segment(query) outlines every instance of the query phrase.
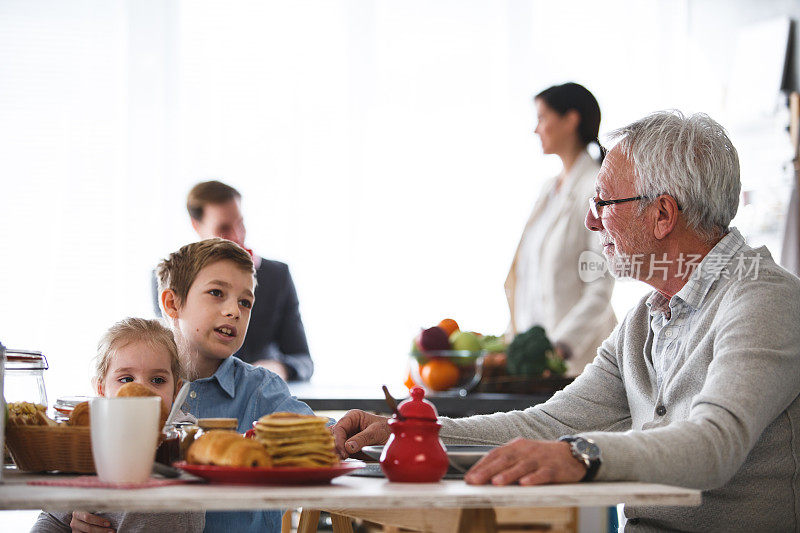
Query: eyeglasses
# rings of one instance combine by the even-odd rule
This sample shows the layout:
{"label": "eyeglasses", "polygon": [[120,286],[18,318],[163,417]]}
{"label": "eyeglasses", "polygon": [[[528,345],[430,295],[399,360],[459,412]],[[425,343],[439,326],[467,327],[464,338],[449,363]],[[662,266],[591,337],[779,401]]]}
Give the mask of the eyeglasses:
{"label": "eyeglasses", "polygon": [[[589,197],[589,208],[591,213],[594,218],[600,218],[601,208],[605,206],[639,200],[649,200],[651,197],[641,196],[612,200],[601,200],[594,197]],[[679,211],[683,211],[681,205],[676,203],[677,207]]]}
{"label": "eyeglasses", "polygon": [[601,208],[607,205],[611,205],[633,201],[645,199],[645,196],[637,196],[628,198],[612,200],[600,200],[594,197],[589,197],[589,208],[591,213],[594,218],[600,218]]}

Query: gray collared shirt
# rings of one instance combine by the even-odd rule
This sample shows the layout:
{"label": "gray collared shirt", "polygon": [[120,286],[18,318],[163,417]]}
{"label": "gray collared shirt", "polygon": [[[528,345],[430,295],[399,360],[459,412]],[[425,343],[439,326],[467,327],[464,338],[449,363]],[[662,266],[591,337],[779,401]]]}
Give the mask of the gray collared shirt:
{"label": "gray collared shirt", "polygon": [[[678,359],[684,336],[684,328],[693,321],[694,316],[701,309],[703,301],[714,286],[716,280],[722,276],[730,276],[724,269],[738,251],[746,245],[744,238],[736,228],[731,228],[728,234],[723,237],[704,258],[698,262],[699,256],[681,254],[677,261],[680,275],[687,279],[685,285],[669,300],[656,290],[645,300],[650,314],[650,326],[653,333],[650,354],[656,375],[658,389],[662,388],[664,379],[670,372]],[[748,275],[750,271],[741,271],[732,275]],[[754,273],[757,277],[757,266]]]}

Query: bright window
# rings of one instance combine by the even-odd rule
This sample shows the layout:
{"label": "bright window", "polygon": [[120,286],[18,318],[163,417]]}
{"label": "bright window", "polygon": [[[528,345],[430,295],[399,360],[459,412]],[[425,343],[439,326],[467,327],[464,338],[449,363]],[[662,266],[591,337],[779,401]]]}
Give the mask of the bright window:
{"label": "bright window", "polygon": [[[718,112],[721,81],[703,68],[709,59],[688,33],[685,2],[545,2],[445,1],[377,2],[180,2],[90,1],[75,3],[19,0],[0,3],[0,160],[2,181],[0,239],[1,340],[9,346],[44,350],[52,365],[47,377],[51,397],[88,391],[89,364],[98,338],[114,321],[129,315],[151,316],[150,272],[159,258],[194,238],[183,206],[187,190],[199,179],[218,178],[241,189],[250,245],[258,254],[290,263],[320,382],[400,383],[411,338],[419,328],[452,316],[467,329],[496,334],[505,330],[508,314],[502,287],[517,241],[543,180],[558,171],[558,161],[543,156],[533,132],[532,95],[547,86],[572,80],[586,84],[599,99],[604,116],[601,134],[659,108]],[[620,315],[645,288],[622,283],[614,298]]]}

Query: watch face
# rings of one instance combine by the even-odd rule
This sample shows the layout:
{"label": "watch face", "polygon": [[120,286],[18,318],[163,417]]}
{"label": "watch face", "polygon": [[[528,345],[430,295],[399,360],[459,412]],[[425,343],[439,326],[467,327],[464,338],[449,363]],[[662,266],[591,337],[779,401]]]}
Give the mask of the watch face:
{"label": "watch face", "polygon": [[578,439],[575,443],[575,447],[578,452],[591,460],[599,458],[600,452],[599,447],[595,444],[584,439]]}

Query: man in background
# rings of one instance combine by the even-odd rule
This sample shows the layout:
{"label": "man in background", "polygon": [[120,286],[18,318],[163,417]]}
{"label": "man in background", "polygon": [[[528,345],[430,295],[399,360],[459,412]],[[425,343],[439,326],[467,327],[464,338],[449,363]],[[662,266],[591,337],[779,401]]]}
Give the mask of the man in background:
{"label": "man in background", "polygon": [[[287,381],[308,381],[313,373],[313,364],[300,314],[298,297],[287,265],[281,262],[265,259],[255,254],[244,244],[246,232],[241,211],[241,195],[236,189],[221,182],[214,180],[198,183],[190,191],[187,198],[187,209],[193,227],[200,239],[218,237],[232,241],[250,253],[255,264],[257,284],[255,291],[255,303],[251,313],[250,325],[242,347],[235,355],[244,361],[271,370]],[[153,291],[156,314],[160,316],[157,284],[154,277]]]}

